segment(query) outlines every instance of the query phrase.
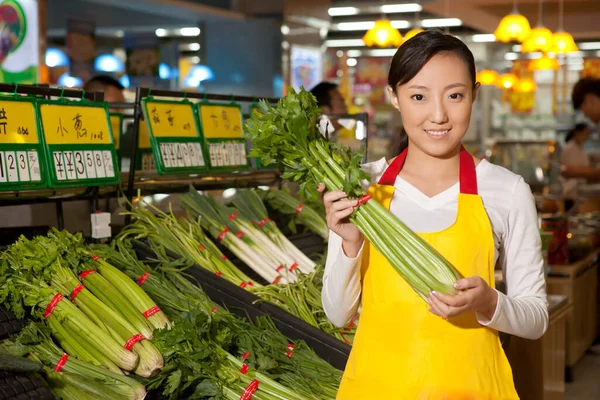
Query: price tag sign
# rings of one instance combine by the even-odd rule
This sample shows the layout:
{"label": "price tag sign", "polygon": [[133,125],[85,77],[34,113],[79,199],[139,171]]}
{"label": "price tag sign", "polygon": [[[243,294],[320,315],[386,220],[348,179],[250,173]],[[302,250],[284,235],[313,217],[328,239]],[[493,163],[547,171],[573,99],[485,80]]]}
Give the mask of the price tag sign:
{"label": "price tag sign", "polygon": [[218,105],[204,102],[197,104],[200,122],[211,169],[233,169],[240,170],[249,168],[249,161],[247,155],[246,142],[243,136],[242,125],[242,114],[239,105],[232,104],[226,105]]}
{"label": "price tag sign", "polygon": [[120,170],[122,166],[121,162],[122,158],[121,144],[123,132],[123,114],[117,113],[110,113],[110,120],[113,137],[113,140],[117,157],[117,162]]}
{"label": "price tag sign", "polygon": [[12,191],[38,189],[45,188],[47,183],[46,168],[37,122],[36,104],[31,100],[15,97],[0,97],[0,191]]}
{"label": "price tag sign", "polygon": [[159,100],[148,98],[142,101],[146,124],[149,129],[150,140],[158,174],[179,173],[196,173],[206,171],[208,168],[203,147],[203,139],[198,126],[193,106],[190,102],[186,101],[179,102]]}
{"label": "price tag sign", "polygon": [[49,182],[51,187],[75,187],[109,185],[118,184],[120,180],[117,165],[117,160],[108,110],[105,105],[99,103],[63,102],[39,101],[39,112],[49,165]]}

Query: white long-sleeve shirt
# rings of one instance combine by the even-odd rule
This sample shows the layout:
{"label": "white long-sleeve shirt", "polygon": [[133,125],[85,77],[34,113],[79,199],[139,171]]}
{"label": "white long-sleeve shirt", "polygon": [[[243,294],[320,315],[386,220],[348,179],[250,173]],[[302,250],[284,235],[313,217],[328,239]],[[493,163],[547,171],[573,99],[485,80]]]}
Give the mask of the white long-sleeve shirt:
{"label": "white long-sleeve shirt", "polygon": [[[503,168],[482,160],[476,167],[479,193],[491,223],[495,248],[495,262],[500,265],[507,288],[507,295],[498,291],[498,303],[491,321],[478,314],[477,319],[482,325],[523,338],[536,339],[542,336],[548,325],[548,312],[540,234],[535,203],[530,188],[521,177]],[[344,326],[357,311],[361,298],[361,283],[360,264],[362,249],[356,258],[348,258],[342,249],[342,240],[337,234],[330,232],[326,265],[323,282],[322,301],[326,315],[337,326]],[[455,221],[458,203],[459,183],[431,198],[398,176],[395,183],[395,192],[390,205],[390,212],[404,222],[412,231],[425,233],[443,231]],[[366,164],[362,168],[371,175],[371,182],[376,183],[388,165],[383,157],[381,160]]]}

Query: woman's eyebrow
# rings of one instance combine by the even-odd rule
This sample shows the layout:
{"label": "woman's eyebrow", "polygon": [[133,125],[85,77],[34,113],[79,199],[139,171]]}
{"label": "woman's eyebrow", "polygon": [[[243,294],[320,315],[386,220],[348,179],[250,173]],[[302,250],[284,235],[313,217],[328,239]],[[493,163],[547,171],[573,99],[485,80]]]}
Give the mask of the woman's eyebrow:
{"label": "woman's eyebrow", "polygon": [[[466,85],[462,83],[454,83],[447,86],[446,86],[444,90],[446,90],[459,87],[466,87]],[[413,85],[409,87],[409,89],[428,90],[429,88],[425,86],[421,85]]]}

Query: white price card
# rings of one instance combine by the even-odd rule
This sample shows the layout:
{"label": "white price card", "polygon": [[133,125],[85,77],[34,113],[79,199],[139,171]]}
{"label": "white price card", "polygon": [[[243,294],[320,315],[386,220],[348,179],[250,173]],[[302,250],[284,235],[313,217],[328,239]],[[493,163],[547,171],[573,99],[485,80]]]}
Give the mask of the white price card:
{"label": "white price card", "polygon": [[88,179],[92,179],[96,178],[96,168],[95,164],[94,155],[92,151],[85,151],[84,154],[84,159],[86,174],[88,178]]}
{"label": "white price card", "polygon": [[176,151],[177,165],[179,167],[185,167],[185,161],[182,146],[183,148],[183,144],[179,143],[174,143],[175,151]]}
{"label": "white price card", "polygon": [[29,174],[31,178],[32,181],[41,181],[41,174],[39,162],[39,159],[37,151],[28,151],[28,156]]}
{"label": "white price card", "polygon": [[181,143],[180,146],[181,150],[183,154],[184,162],[184,166],[186,167],[190,167],[192,166],[191,157],[190,157],[188,145],[185,143]]}
{"label": "white price card", "polygon": [[164,166],[170,169],[171,165],[168,150],[167,144],[165,143],[161,143],[160,146],[160,150],[163,162]]}
{"label": "white price card", "polygon": [[7,171],[5,158],[5,154],[4,152],[0,152],[0,182],[7,182]]}
{"label": "white price card", "polygon": [[21,182],[26,182],[30,181],[28,162],[27,152],[23,151],[24,152],[17,152],[17,161],[19,173],[19,177]]}
{"label": "white price card", "polygon": [[77,176],[75,172],[74,161],[74,157],[72,152],[68,151],[64,152],[63,151],[63,156],[67,178],[69,180],[76,180]]}
{"label": "white price card", "polygon": [[73,151],[74,157],[75,170],[77,175],[77,179],[87,179],[85,160],[84,152],[82,151],[75,151],[74,153]]}
{"label": "white price card", "polygon": [[52,157],[55,168],[55,171],[57,180],[64,180],[66,179],[66,175],[65,171],[64,166],[63,156],[61,152],[56,151],[52,153]]}
{"label": "white price card", "polygon": [[229,143],[223,143],[221,147],[223,156],[223,162],[224,166],[231,166],[233,161],[230,156],[229,149]]}
{"label": "white price card", "polygon": [[217,146],[213,143],[210,143],[209,146],[209,151],[210,161],[212,166],[216,166],[217,164],[217,159],[215,147]]}
{"label": "white price card", "polygon": [[99,178],[105,178],[106,176],[104,166],[102,151],[94,151],[94,161],[96,172],[96,176]]}
{"label": "white price card", "polygon": [[194,143],[189,143],[187,144],[188,152],[188,156],[190,160],[191,166],[199,166],[199,164],[196,156],[196,152],[195,148]]}
{"label": "white price card", "polygon": [[204,161],[202,149],[200,144],[198,143],[193,143],[193,148],[195,149],[195,153],[197,161],[197,165],[204,167],[205,165],[205,161]]}
{"label": "white price card", "polygon": [[111,178],[115,176],[115,173],[113,164],[112,153],[109,151],[104,150],[106,151],[103,151],[103,157],[106,174],[107,177]]}
{"label": "white price card", "polygon": [[247,160],[246,147],[245,143],[239,143],[239,146],[241,154],[241,163],[243,164],[247,164]]}
{"label": "white price card", "polygon": [[6,162],[8,173],[8,181],[11,182],[18,182],[19,180],[17,166],[17,161],[15,152],[6,152]]}

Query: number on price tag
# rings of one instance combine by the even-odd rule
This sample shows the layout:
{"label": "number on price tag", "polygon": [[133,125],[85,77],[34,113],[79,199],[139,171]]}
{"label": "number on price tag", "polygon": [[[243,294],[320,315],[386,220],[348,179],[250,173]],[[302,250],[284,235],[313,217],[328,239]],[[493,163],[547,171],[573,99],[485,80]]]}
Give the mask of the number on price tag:
{"label": "number on price tag", "polygon": [[180,147],[183,154],[184,161],[184,165],[185,167],[189,167],[193,165],[192,164],[189,152],[188,145],[185,143],[180,143]]}
{"label": "number on price tag", "polygon": [[37,181],[41,181],[41,174],[39,162],[39,159],[37,151],[28,151],[29,167],[29,173],[32,181],[37,182]]}
{"label": "number on price tag", "polygon": [[200,143],[195,143],[193,144],[194,146],[195,152],[198,163],[198,165],[204,167],[205,165],[205,163],[201,146],[200,147]]}
{"label": "number on price tag", "polygon": [[106,176],[104,167],[103,156],[101,151],[95,151],[93,152],[94,156],[94,160],[96,172],[96,176],[99,178],[105,178]]}
{"label": "number on price tag", "polygon": [[113,160],[112,155],[110,151],[103,151],[103,157],[106,174],[107,177],[114,177],[115,175],[113,164]]}
{"label": "number on price tag", "polygon": [[8,172],[8,181],[11,182],[18,182],[19,180],[17,168],[17,163],[16,156],[14,152],[6,152],[6,161]]}
{"label": "number on price tag", "polygon": [[63,154],[60,152],[53,152],[53,160],[55,168],[56,176],[57,180],[64,180],[66,179],[66,175],[64,167]]}
{"label": "number on price tag", "polygon": [[73,180],[77,179],[74,166],[74,160],[73,153],[69,151],[65,152],[63,152],[63,157],[65,164],[65,168],[68,181],[69,180]]}
{"label": "number on price tag", "polygon": [[23,151],[24,152],[17,152],[17,161],[19,173],[19,177],[21,182],[26,182],[30,181],[29,170],[28,164],[27,153]]}
{"label": "number on price tag", "polygon": [[82,151],[74,151],[74,156],[75,168],[78,179],[87,179],[86,169],[85,165],[84,152]]}
{"label": "number on price tag", "polygon": [[96,168],[95,164],[94,155],[92,151],[85,151],[84,154],[84,158],[85,168],[86,174],[89,179],[93,179],[96,178]]}
{"label": "number on price tag", "polygon": [[7,172],[5,158],[5,154],[4,152],[0,152],[0,182],[7,182]]}

